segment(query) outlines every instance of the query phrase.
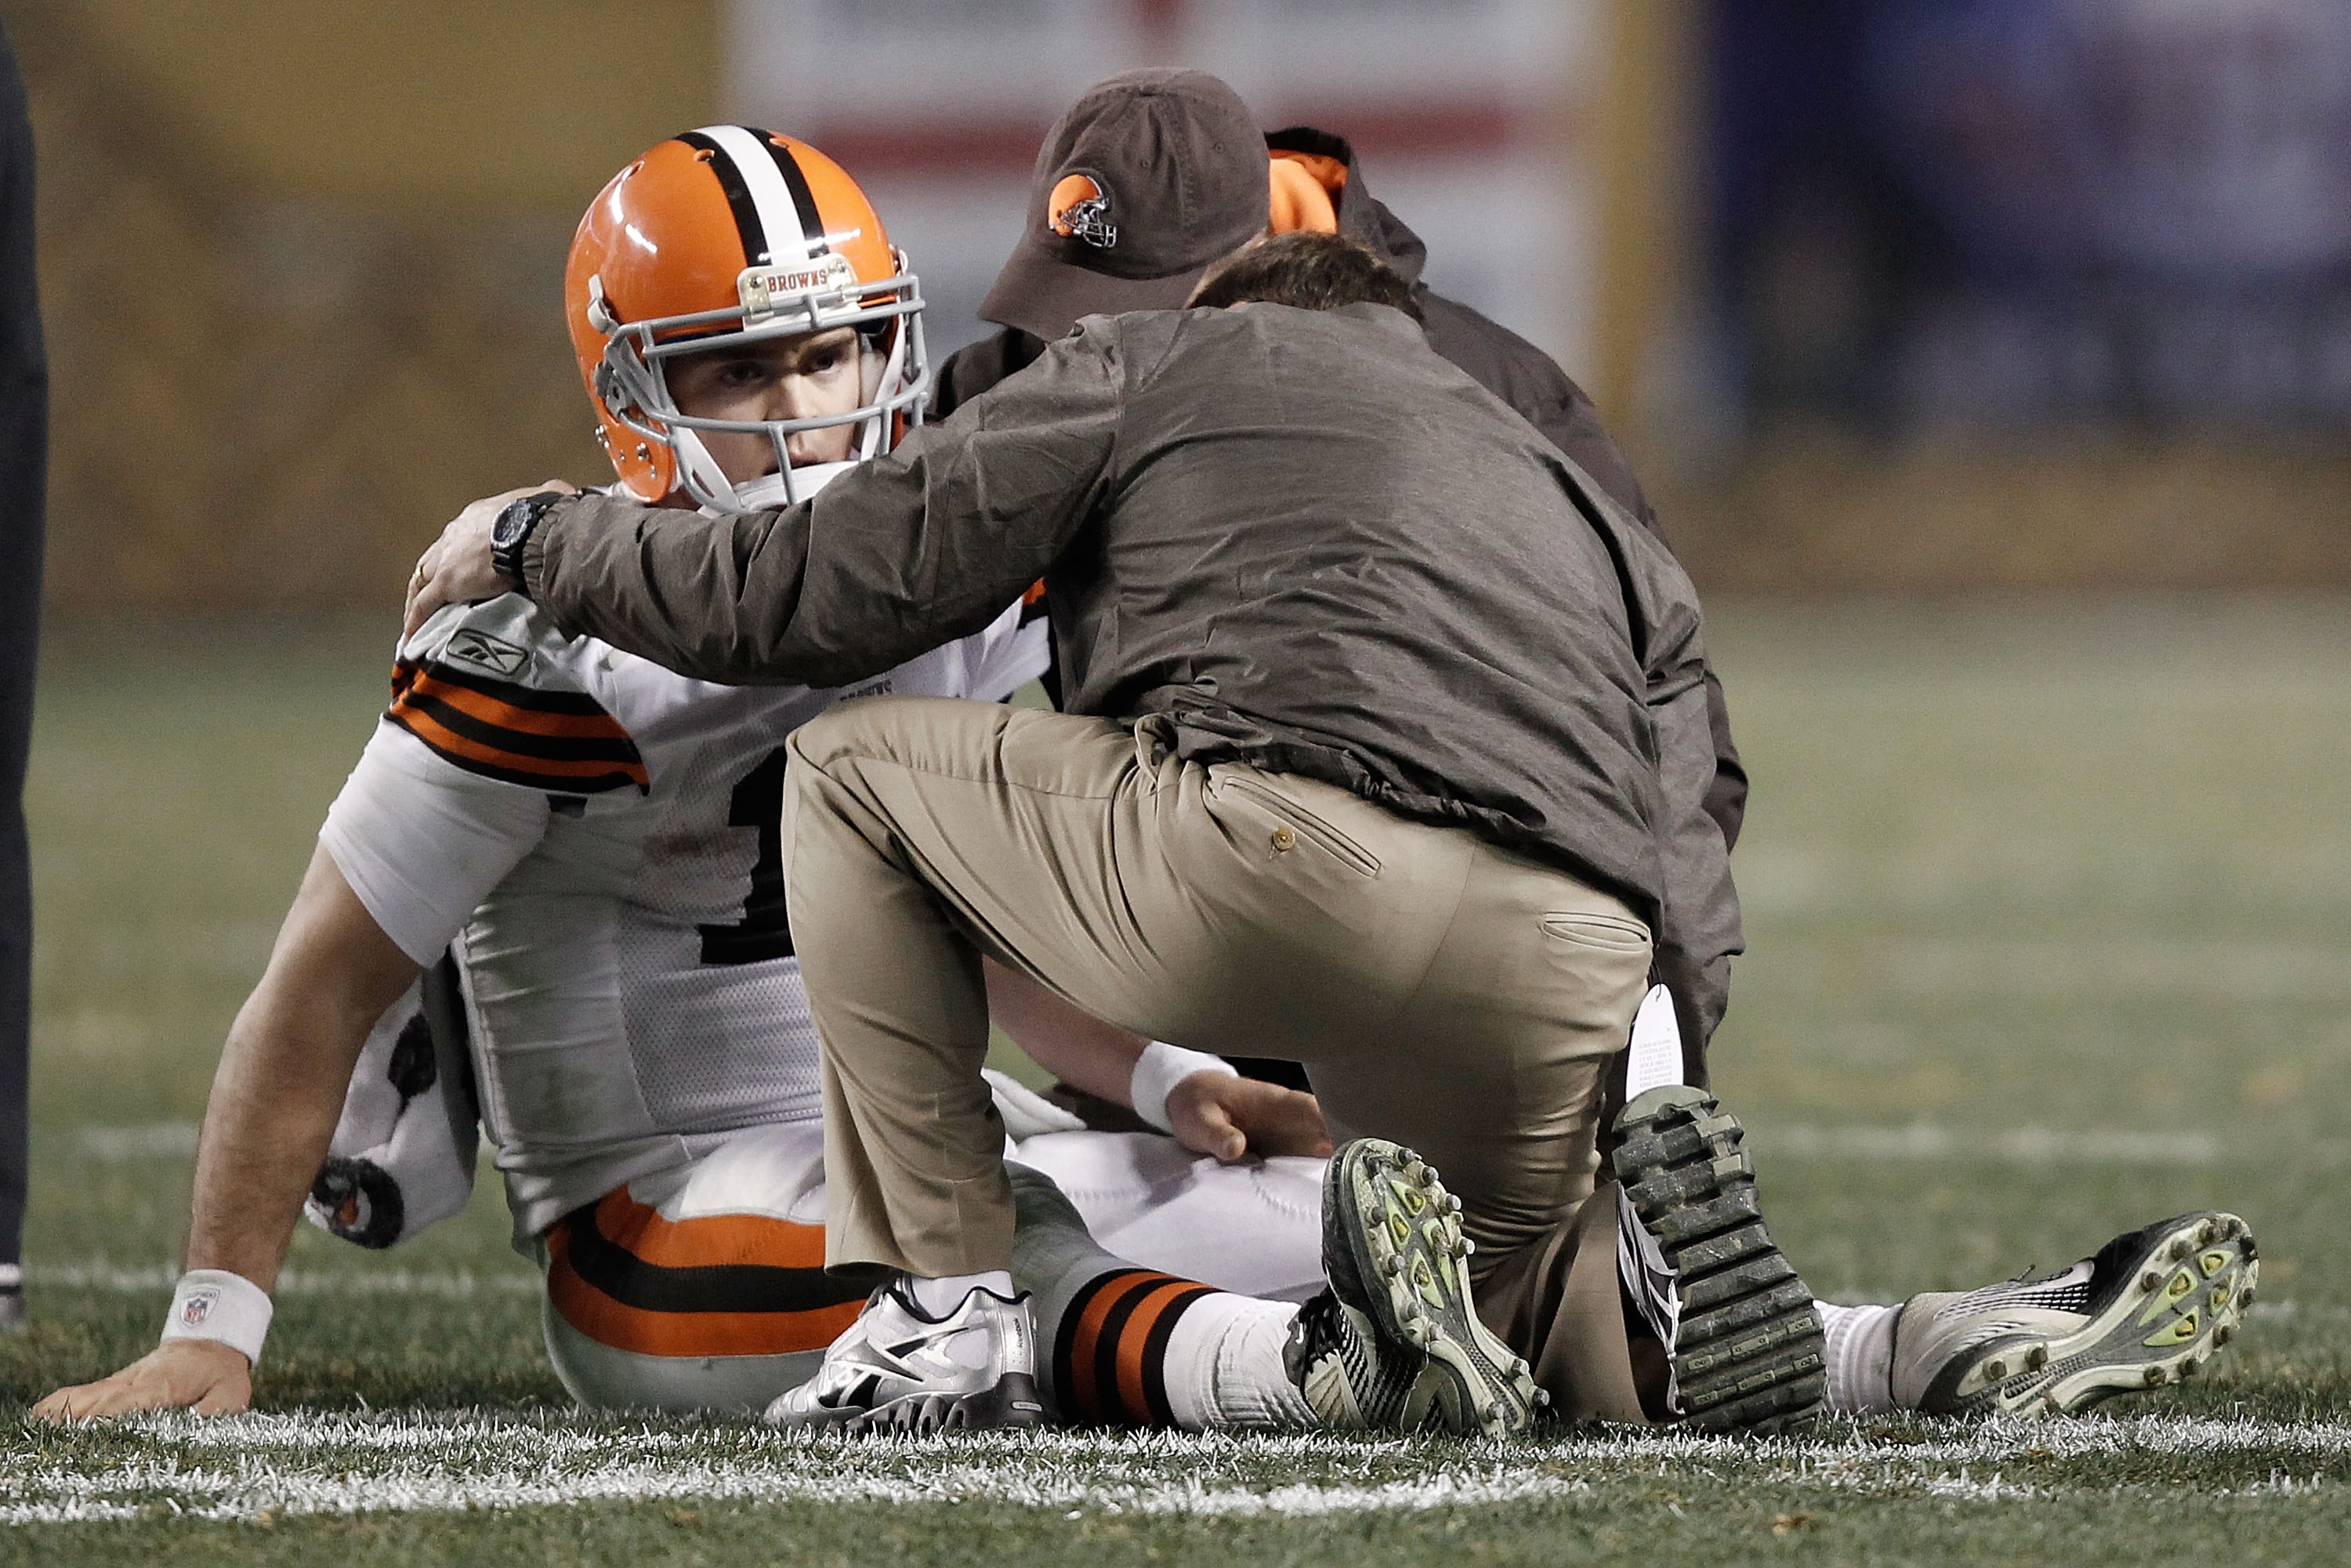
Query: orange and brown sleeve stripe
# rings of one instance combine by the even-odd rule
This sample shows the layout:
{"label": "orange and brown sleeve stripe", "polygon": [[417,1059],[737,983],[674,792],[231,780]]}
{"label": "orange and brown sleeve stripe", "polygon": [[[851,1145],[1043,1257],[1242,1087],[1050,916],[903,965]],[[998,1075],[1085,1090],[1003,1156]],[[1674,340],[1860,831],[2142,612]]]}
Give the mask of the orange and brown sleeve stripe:
{"label": "orange and brown sleeve stripe", "polygon": [[622,725],[586,693],[538,690],[434,661],[402,661],[394,667],[392,702],[385,716],[451,763],[475,774],[559,794],[589,794],[631,786],[648,790],[650,777],[641,754]]}
{"label": "orange and brown sleeve stripe", "polygon": [[1164,1378],[1166,1346],[1177,1322],[1196,1301],[1216,1292],[1208,1286],[1148,1270],[1122,1270],[1104,1274],[1084,1287],[1064,1312],[1053,1353],[1054,1386],[1064,1422],[1163,1428],[1174,1425]]}
{"label": "orange and brown sleeve stripe", "polygon": [[856,1318],[866,1298],[866,1288],[824,1272],[824,1228],[754,1215],[721,1215],[671,1222],[622,1188],[561,1219],[548,1234],[549,1299],[567,1323],[599,1343],[643,1355],[690,1357],[777,1354],[825,1348]]}

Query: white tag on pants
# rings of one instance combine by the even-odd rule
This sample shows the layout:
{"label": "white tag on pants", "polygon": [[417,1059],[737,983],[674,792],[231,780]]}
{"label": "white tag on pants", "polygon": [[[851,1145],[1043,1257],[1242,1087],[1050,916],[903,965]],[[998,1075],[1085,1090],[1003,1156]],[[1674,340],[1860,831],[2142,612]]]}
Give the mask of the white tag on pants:
{"label": "white tag on pants", "polygon": [[1665,1085],[1681,1084],[1686,1082],[1682,1045],[1671,997],[1664,985],[1652,986],[1638,1009],[1632,1029],[1624,1095],[1627,1104],[1649,1090]]}

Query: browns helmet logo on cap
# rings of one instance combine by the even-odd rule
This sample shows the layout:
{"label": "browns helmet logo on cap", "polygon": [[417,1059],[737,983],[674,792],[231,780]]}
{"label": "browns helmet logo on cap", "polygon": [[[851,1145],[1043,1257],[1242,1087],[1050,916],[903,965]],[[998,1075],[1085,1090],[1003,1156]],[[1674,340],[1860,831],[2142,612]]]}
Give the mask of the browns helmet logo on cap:
{"label": "browns helmet logo on cap", "polygon": [[1049,226],[1059,235],[1076,238],[1093,247],[1107,250],[1117,245],[1118,230],[1110,220],[1110,199],[1097,180],[1090,174],[1075,172],[1063,176],[1053,188],[1047,204]]}

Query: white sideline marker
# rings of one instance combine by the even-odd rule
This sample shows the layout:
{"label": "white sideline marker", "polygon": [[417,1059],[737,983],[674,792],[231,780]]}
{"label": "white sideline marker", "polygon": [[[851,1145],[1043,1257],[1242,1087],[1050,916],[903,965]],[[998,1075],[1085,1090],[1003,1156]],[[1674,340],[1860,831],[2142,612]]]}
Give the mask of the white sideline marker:
{"label": "white sideline marker", "polygon": [[[540,1276],[520,1267],[476,1275],[469,1270],[422,1271],[398,1268],[359,1268],[347,1270],[287,1270],[279,1274],[274,1294],[468,1297],[478,1294],[536,1293],[540,1288]],[[99,1260],[79,1264],[35,1263],[26,1267],[26,1282],[34,1288],[84,1289],[129,1293],[171,1291],[182,1273],[176,1263],[126,1265]]]}
{"label": "white sideline marker", "polygon": [[1759,1158],[1774,1162],[1792,1159],[1953,1162],[2025,1166],[2180,1166],[2218,1165],[2225,1153],[2219,1138],[2208,1132],[2190,1128],[2158,1132],[2092,1128],[2060,1130],[2032,1125],[1973,1130],[1921,1122],[1904,1125],[1820,1125],[1764,1123],[1748,1128]]}
{"label": "white sideline marker", "polygon": [[[750,1426],[651,1423],[620,1429],[532,1417],[332,1415],[133,1418],[123,1425],[151,1439],[148,1450],[108,1469],[86,1472],[56,1463],[0,1473],[0,1524],[152,1518],[160,1511],[198,1520],[539,1507],[602,1500],[737,1500],[848,1505],[1006,1503],[1067,1513],[1289,1518],[1500,1506],[1590,1496],[1599,1483],[1677,1466],[1840,1496],[1928,1497],[1985,1504],[2135,1490],[2045,1486],[2009,1479],[2017,1467],[2088,1457],[2159,1458],[2271,1453],[2268,1479],[2238,1489],[2235,1495],[2296,1495],[2341,1486],[2304,1469],[2351,1454],[2351,1425],[2144,1417],[2032,1423],[1998,1420],[1896,1448],[1855,1439],[1750,1440],[1652,1433],[1535,1445],[1383,1481],[1381,1472],[1414,1469],[1409,1444],[1326,1437],[1247,1438],[1048,1434],[902,1442],[815,1441]],[[1247,1483],[1286,1460],[1302,1479],[1269,1486]]]}

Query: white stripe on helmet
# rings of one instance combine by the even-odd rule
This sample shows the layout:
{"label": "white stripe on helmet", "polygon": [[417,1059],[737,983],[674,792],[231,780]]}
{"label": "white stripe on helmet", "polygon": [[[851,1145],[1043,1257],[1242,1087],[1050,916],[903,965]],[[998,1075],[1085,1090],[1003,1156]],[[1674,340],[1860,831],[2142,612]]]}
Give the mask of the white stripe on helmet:
{"label": "white stripe on helmet", "polygon": [[819,255],[819,244],[808,241],[802,215],[768,146],[744,128],[734,124],[700,127],[699,133],[711,139],[733,161],[751,195],[765,233],[771,265],[781,265]]}

